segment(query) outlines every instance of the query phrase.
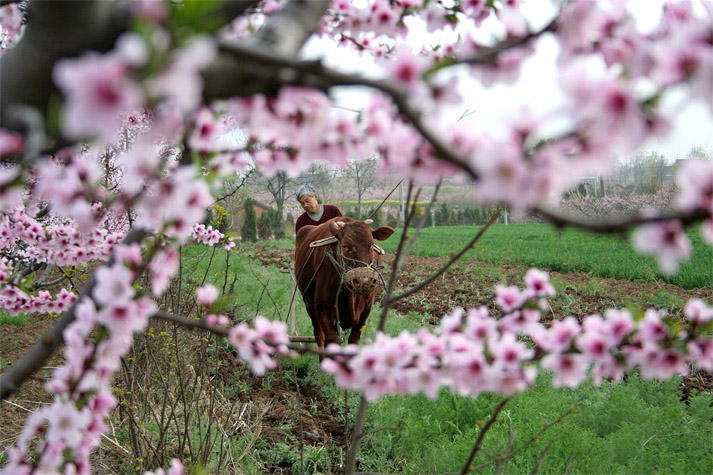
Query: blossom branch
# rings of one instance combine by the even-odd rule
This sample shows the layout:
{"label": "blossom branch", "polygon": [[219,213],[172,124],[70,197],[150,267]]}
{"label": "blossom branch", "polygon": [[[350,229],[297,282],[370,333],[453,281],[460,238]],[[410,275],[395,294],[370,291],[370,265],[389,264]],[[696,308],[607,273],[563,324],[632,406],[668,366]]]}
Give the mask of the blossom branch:
{"label": "blossom branch", "polygon": [[682,225],[686,226],[703,221],[713,216],[709,211],[702,210],[698,210],[691,212],[679,212],[655,216],[647,216],[642,214],[636,215],[626,219],[603,222],[592,222],[578,219],[558,214],[541,206],[532,209],[532,212],[547,220],[556,226],[561,228],[568,226],[574,227],[598,233],[623,233],[638,225],[650,223],[655,223],[673,220],[680,221]]}
{"label": "blossom branch", "polygon": [[446,63],[438,69],[440,69],[462,64],[479,64],[492,65],[499,54],[516,47],[523,45],[533,39],[537,38],[545,33],[556,31],[559,16],[555,16],[546,26],[539,30],[527,34],[521,37],[506,40],[499,43],[494,46],[484,49],[472,55],[458,59],[454,59],[450,61],[446,60]]}
{"label": "blossom branch", "polygon": [[[389,95],[398,109],[433,147],[439,157],[465,171],[475,180],[478,176],[465,159],[458,154],[429,127],[425,123],[422,112],[411,105],[407,93],[389,81],[384,80],[370,79],[359,75],[344,73],[324,67],[320,61],[307,61],[294,59],[245,45],[223,41],[218,43],[221,51],[241,60],[240,64],[245,66],[245,60],[264,68],[267,65],[277,69],[269,78],[260,78],[259,89],[255,90],[245,84],[244,76],[251,68],[232,68],[234,77],[226,79],[225,74],[231,74],[231,70],[223,70],[223,80],[232,86],[228,89],[210,87],[210,79],[206,78],[206,98],[210,100],[231,96],[237,94],[248,95],[254,92],[274,92],[281,86],[287,84],[297,85],[319,89],[324,91],[335,86],[367,86]],[[273,84],[266,87],[265,81]]]}
{"label": "blossom branch", "polygon": [[[18,390],[22,383],[33,374],[40,369],[58,348],[63,341],[63,330],[74,321],[76,306],[84,298],[90,296],[96,284],[95,276],[91,276],[87,282],[75,303],[66,311],[62,315],[52,328],[25,354],[23,358],[15,363],[6,371],[0,375],[0,399],[4,399]],[[124,245],[140,242],[147,236],[146,231],[135,229],[128,233],[122,241]]]}

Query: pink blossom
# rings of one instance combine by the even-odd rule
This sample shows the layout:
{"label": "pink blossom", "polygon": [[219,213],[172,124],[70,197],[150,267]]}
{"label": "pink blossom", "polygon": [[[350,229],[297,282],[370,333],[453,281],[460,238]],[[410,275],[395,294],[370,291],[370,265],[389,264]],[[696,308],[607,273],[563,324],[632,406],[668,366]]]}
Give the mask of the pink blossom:
{"label": "pink blossom", "polygon": [[210,307],[217,299],[219,295],[219,292],[217,288],[211,284],[207,284],[203,286],[196,289],[196,299],[205,307]]}
{"label": "pink blossom", "polygon": [[460,332],[463,318],[464,310],[460,307],[456,307],[452,313],[443,317],[439,326],[438,331],[440,334],[447,335]]}
{"label": "pink blossom", "polygon": [[155,312],[155,306],[150,303],[151,301],[144,297],[135,301],[118,301],[110,303],[98,314],[98,322],[108,328],[110,332],[120,335],[131,335],[131,333],[143,331],[146,327],[148,323],[148,317]]}
{"label": "pink blossom", "polygon": [[534,355],[534,351],[528,348],[525,343],[517,341],[515,335],[511,333],[505,333],[500,339],[488,342],[490,351],[495,359],[494,364],[502,368],[512,368],[519,367],[523,361],[530,360]]}
{"label": "pink blossom", "polygon": [[704,242],[708,243],[709,245],[713,246],[713,218],[712,218],[705,221],[701,226],[701,236]]}
{"label": "pink blossom", "polygon": [[226,132],[224,120],[216,118],[210,109],[203,107],[196,113],[194,130],[189,139],[189,146],[195,150],[204,151],[215,151],[225,147],[220,144],[218,140]]}
{"label": "pink blossom", "polygon": [[393,62],[389,63],[388,69],[390,77],[409,90],[414,91],[419,87],[421,77],[427,66],[427,61],[423,58],[413,54],[407,45],[397,46],[397,51],[396,58]]}
{"label": "pink blossom", "polygon": [[143,472],[143,475],[184,475],[184,468],[182,462],[178,459],[171,459],[169,471],[159,468],[152,472],[148,471]]}
{"label": "pink blossom", "polygon": [[570,316],[562,320],[556,320],[548,330],[542,330],[533,335],[535,342],[543,349],[550,352],[562,353],[569,350],[575,337],[580,334],[581,330],[580,325],[574,317]]}
{"label": "pink blossom", "polygon": [[121,245],[114,248],[115,255],[117,260],[123,263],[133,265],[139,265],[142,261],[141,248],[138,243],[134,243],[130,245]]}
{"label": "pink blossom", "polygon": [[532,268],[526,274],[524,279],[528,290],[536,297],[553,297],[556,293],[554,288],[550,283],[549,278],[549,274],[538,269]]}
{"label": "pink blossom", "polygon": [[695,341],[689,342],[687,345],[687,349],[689,353],[689,361],[700,368],[710,372],[713,371],[713,339],[704,339],[702,338]]}
{"label": "pink blossom", "polygon": [[510,286],[506,287],[498,284],[495,289],[495,296],[496,294],[495,302],[505,313],[509,313],[516,309],[520,308],[525,302],[526,298],[516,286]]}
{"label": "pink blossom", "polygon": [[149,55],[149,50],[143,38],[137,33],[129,32],[121,35],[117,40],[115,47],[115,51],[118,57],[122,59],[126,64],[132,67],[141,67],[147,62]]}
{"label": "pink blossom", "polygon": [[676,175],[676,182],[678,187],[679,193],[677,197],[677,204],[679,208],[685,211],[702,210],[706,210],[713,213],[713,161],[709,160],[687,160],[681,166]]}
{"label": "pink blossom", "polygon": [[652,343],[659,342],[665,339],[667,334],[667,327],[663,320],[659,311],[652,309],[648,309],[645,313],[644,317],[638,324],[637,342],[638,341],[645,343]]}
{"label": "pink blossom", "polygon": [[629,335],[634,328],[635,324],[633,317],[627,309],[622,310],[608,309],[605,313],[606,320],[604,324],[605,328],[604,333],[608,335],[611,338],[612,344],[617,345],[621,343],[625,337]]}
{"label": "pink blossom", "polygon": [[169,247],[159,252],[149,265],[149,269],[151,277],[151,289],[153,294],[157,296],[162,294],[168,286],[170,282],[170,278],[175,275],[178,270],[178,256],[175,247]]}
{"label": "pink blossom", "polygon": [[205,316],[205,323],[212,326],[229,326],[231,322],[230,321],[227,316],[221,314],[215,315],[217,314],[209,314]]}
{"label": "pink blossom", "polygon": [[62,129],[69,138],[74,139],[97,133],[107,142],[112,142],[121,124],[120,119],[121,114],[141,106],[143,102],[143,97],[138,85],[128,78],[127,65],[116,57],[88,54],[80,58],[65,59],[58,62],[54,71],[54,80],[66,96],[66,103],[62,113]]}
{"label": "pink blossom", "polygon": [[588,366],[583,357],[578,354],[569,353],[565,354],[551,354],[542,358],[541,367],[553,373],[554,377],[552,384],[556,387],[567,387],[574,388],[580,385],[586,379]]}
{"label": "pink blossom", "polygon": [[48,423],[47,437],[48,443],[61,442],[65,443],[70,447],[76,447],[83,439],[83,434],[91,420],[90,409],[86,407],[78,411],[75,402],[61,402],[57,401],[45,411]]}
{"label": "pink blossom", "polygon": [[[21,153],[25,145],[24,137],[20,134],[0,127],[0,158]],[[6,170],[2,171],[6,173]]]}
{"label": "pink blossom", "polygon": [[667,274],[672,274],[678,271],[680,261],[684,260],[689,258],[691,253],[691,244],[687,237],[683,232],[681,222],[676,220],[672,220],[656,223],[652,223],[643,225],[636,230],[632,238],[634,248],[640,253],[645,254],[653,255],[657,257],[660,270]]}
{"label": "pink blossom", "polygon": [[92,292],[94,299],[101,304],[110,304],[120,302],[124,302],[134,297],[135,291],[132,285],[134,280],[133,273],[120,262],[110,267],[102,267],[95,272],[97,283]]}
{"label": "pink blossom", "polygon": [[135,14],[140,17],[152,20],[154,22],[161,23],[168,17],[168,7],[162,0],[137,0],[132,3],[132,7]]}
{"label": "pink blossom", "polygon": [[675,375],[682,375],[688,372],[684,357],[673,349],[664,349],[654,345],[645,344],[642,348],[631,350],[626,362],[630,368],[634,367],[638,367],[642,378],[647,379],[668,379]]}
{"label": "pink blossom", "polygon": [[200,71],[209,65],[218,52],[215,42],[205,37],[194,37],[190,43],[175,53],[170,65],[157,76],[146,83],[150,94],[163,98],[184,112],[188,112],[197,108],[200,103],[203,85],[203,81],[200,75]]}
{"label": "pink blossom", "polygon": [[686,304],[684,308],[684,314],[688,319],[697,324],[703,324],[713,319],[713,307],[709,307],[702,299],[691,299]]}

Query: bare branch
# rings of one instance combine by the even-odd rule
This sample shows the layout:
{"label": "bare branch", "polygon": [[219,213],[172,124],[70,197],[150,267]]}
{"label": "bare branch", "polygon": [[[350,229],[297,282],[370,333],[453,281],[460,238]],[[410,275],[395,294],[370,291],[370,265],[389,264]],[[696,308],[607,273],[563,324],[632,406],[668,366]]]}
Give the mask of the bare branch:
{"label": "bare branch", "polygon": [[497,211],[486,224],[470,242],[457,254],[450,259],[442,268],[437,271],[430,277],[407,291],[392,297],[389,297],[386,301],[389,305],[392,303],[407,297],[423,289],[424,288],[441,275],[454,263],[458,260],[468,251],[469,251],[485,232],[495,221],[498,217],[501,211]]}
{"label": "bare branch", "polygon": [[552,445],[554,443],[551,441],[544,449],[541,453],[536,464],[531,473],[531,475],[535,475],[539,470],[539,468],[544,458],[544,457]]}

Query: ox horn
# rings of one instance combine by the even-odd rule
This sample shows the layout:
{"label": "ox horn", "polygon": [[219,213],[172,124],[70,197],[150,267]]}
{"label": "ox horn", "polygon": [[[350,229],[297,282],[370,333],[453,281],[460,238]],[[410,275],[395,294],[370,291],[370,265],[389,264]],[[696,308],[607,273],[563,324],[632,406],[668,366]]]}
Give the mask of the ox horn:
{"label": "ox horn", "polygon": [[365,222],[365,224],[370,225],[374,222],[372,219],[367,219],[363,222]]}
{"label": "ox horn", "polygon": [[339,228],[343,228],[345,225],[345,223],[341,221],[337,221],[339,222],[336,222],[336,224]]}

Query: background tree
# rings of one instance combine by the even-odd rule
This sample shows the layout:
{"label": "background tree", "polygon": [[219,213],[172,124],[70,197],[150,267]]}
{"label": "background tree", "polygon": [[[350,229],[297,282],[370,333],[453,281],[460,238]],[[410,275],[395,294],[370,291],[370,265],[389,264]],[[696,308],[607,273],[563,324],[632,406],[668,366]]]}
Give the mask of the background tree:
{"label": "background tree", "polygon": [[378,167],[377,159],[371,158],[365,159],[353,159],[349,161],[349,165],[346,172],[347,176],[351,178],[355,184],[357,195],[357,205],[356,212],[357,216],[361,216],[361,204],[362,198],[366,191],[375,185],[376,172]]}
{"label": "background tree", "polygon": [[245,217],[243,225],[241,229],[241,235],[244,242],[257,242],[257,220],[254,208],[254,202],[251,198],[247,198],[244,203],[244,209]]}

